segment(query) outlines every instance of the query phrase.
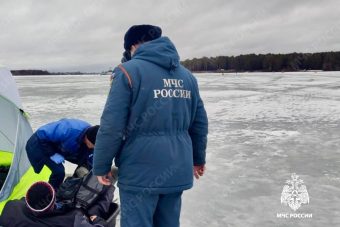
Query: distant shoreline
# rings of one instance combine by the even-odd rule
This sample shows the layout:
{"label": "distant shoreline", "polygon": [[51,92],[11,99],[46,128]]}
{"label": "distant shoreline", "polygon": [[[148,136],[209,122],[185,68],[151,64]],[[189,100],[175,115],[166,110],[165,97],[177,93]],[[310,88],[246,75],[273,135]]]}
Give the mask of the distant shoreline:
{"label": "distant shoreline", "polygon": [[[226,74],[243,73],[286,73],[303,72],[316,72],[314,73],[323,72],[340,72],[340,70],[307,70],[289,71],[241,71],[231,70],[227,70],[221,71],[223,70],[209,71],[194,71],[190,70],[190,72],[195,73],[199,73],[197,74],[204,73],[219,73]],[[94,74],[96,74],[95,72]]]}
{"label": "distant shoreline", "polygon": [[[11,70],[12,75],[15,76],[45,76],[62,75],[87,75],[102,74],[93,72],[89,73],[79,72],[50,72],[46,70],[40,70],[31,69],[27,70]],[[107,73],[106,71],[105,73]]]}
{"label": "distant shoreline", "polygon": [[[340,71],[335,70],[331,71],[319,70],[310,70],[290,71],[232,71],[228,70],[230,71],[192,71],[192,73],[199,74],[207,74],[211,73],[220,74],[224,74],[253,73],[305,73],[316,73],[335,72],[340,72]],[[108,76],[111,74],[91,73],[77,73],[71,72],[73,73],[60,73],[40,74],[11,74],[16,77],[23,76],[21,77],[30,76],[57,76],[83,76],[87,75],[98,76]]]}
{"label": "distant shoreline", "polygon": [[[265,54],[249,54],[234,56],[203,57],[199,58],[188,59],[181,62],[183,65],[194,73],[233,73],[256,72],[301,72],[310,71],[314,72],[333,71],[340,71],[340,51],[329,51],[331,52],[308,53],[302,53],[272,54],[271,53]],[[91,75],[95,74],[104,75],[108,75],[112,74],[112,68],[109,70],[103,71],[99,73],[95,72],[87,73],[78,71],[76,72],[50,72],[46,70],[31,69],[13,70],[11,71],[14,76],[54,75]]]}
{"label": "distant shoreline", "polygon": [[22,75],[14,74],[13,73],[11,74],[15,77],[23,77],[36,76],[40,76],[42,77],[47,76],[45,77],[52,76],[78,76],[95,75],[99,76],[110,75],[108,74],[92,73],[78,73],[80,74],[75,73],[71,73],[55,74],[20,74]]}
{"label": "distant shoreline", "polygon": [[340,70],[340,51],[332,51],[328,52],[308,53],[302,53],[272,54],[271,53],[265,54],[246,54],[235,56],[227,56],[205,57],[189,59],[182,61],[183,65],[190,70],[195,72],[202,71],[214,71],[229,72],[227,71],[238,72],[280,72],[303,71],[307,70],[338,71]]}

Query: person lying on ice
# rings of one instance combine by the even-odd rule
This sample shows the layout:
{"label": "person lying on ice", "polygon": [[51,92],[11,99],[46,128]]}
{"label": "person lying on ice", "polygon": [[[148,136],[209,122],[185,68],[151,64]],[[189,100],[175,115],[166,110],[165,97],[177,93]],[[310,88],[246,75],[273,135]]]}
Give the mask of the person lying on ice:
{"label": "person lying on ice", "polygon": [[111,184],[107,186],[101,185],[91,171],[84,176],[80,177],[68,177],[61,185],[57,193],[49,183],[40,181],[33,184],[28,190],[25,197],[19,200],[13,200],[8,202],[5,206],[0,219],[0,226],[7,227],[43,227],[47,226],[54,227],[114,227],[115,220],[119,211],[118,205],[112,202],[115,188],[114,185],[117,180],[117,169],[113,167],[112,172]]}
{"label": "person lying on ice", "polygon": [[99,126],[92,126],[87,122],[77,119],[61,119],[61,120],[47,124],[41,127],[31,136],[26,145],[26,149],[28,158],[36,173],[40,173],[45,164],[52,172],[49,179],[49,182],[56,190],[63,181],[65,176],[65,170],[63,164],[65,160],[78,165],[92,165],[93,150]]}
{"label": "person lying on ice", "polygon": [[130,61],[128,55],[124,54],[124,63],[115,68],[111,87],[102,116],[94,151],[93,172],[102,184],[109,184],[108,180],[113,159],[114,159],[119,172],[118,183],[121,205],[121,227],[178,227],[181,208],[182,191],[189,189],[193,186],[193,176],[198,178],[204,174],[208,128],[208,118],[199,91],[197,81],[193,75],[180,64],[179,56],[175,47],[168,37],[161,36],[162,32],[160,27],[149,25],[134,25],[126,33],[124,39],[124,48],[132,57]]}

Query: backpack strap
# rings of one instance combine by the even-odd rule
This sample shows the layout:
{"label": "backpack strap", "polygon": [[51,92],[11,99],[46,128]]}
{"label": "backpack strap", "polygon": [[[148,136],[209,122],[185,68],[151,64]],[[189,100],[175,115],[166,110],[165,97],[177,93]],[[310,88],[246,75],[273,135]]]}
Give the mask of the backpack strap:
{"label": "backpack strap", "polygon": [[132,87],[132,81],[131,77],[124,67],[123,67],[121,63],[118,67],[120,68],[128,80],[128,82],[131,89]]}

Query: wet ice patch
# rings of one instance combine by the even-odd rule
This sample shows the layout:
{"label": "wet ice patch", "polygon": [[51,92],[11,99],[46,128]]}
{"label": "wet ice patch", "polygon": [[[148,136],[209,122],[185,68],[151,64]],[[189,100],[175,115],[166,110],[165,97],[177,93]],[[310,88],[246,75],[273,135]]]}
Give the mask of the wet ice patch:
{"label": "wet ice patch", "polygon": [[[297,131],[291,131],[279,130],[275,131],[265,130],[239,130],[237,135],[249,138],[249,140],[244,142],[244,143],[248,144],[256,142],[258,143],[269,142],[274,142],[280,140],[285,140],[290,139],[293,137],[299,136],[301,134]],[[256,140],[254,141],[249,141],[251,140]]]}

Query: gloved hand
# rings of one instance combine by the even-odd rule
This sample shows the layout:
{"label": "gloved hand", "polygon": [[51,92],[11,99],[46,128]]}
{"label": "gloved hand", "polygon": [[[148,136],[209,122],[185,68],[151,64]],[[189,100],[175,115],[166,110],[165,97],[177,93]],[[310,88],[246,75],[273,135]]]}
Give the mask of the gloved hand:
{"label": "gloved hand", "polygon": [[50,156],[50,159],[57,164],[60,164],[65,162],[65,158],[61,155],[58,153],[53,154],[55,155]]}

